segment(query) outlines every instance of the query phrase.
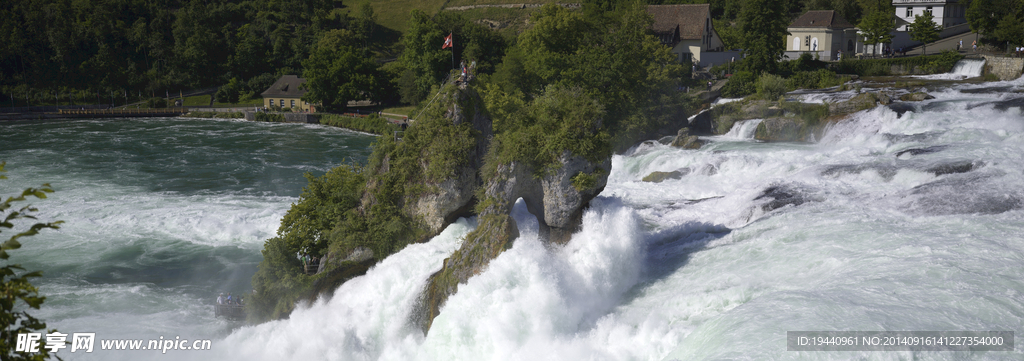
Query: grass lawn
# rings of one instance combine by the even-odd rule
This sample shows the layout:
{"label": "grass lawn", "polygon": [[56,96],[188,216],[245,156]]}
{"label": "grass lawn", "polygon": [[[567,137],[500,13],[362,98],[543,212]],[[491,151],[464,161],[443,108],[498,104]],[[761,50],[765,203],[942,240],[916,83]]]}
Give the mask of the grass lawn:
{"label": "grass lawn", "polygon": [[263,98],[254,98],[256,99],[251,99],[243,101],[239,101],[238,103],[226,103],[214,102],[214,107],[247,107],[262,106],[263,102]]}
{"label": "grass lawn", "polygon": [[528,8],[524,9],[514,8],[478,8],[458,11],[462,16],[471,21],[475,21],[485,19],[502,23],[505,27],[497,31],[509,36],[514,36],[527,29],[527,21],[531,15],[540,11],[540,8]]}
{"label": "grass lawn", "polygon": [[[415,9],[419,9],[429,15],[436,14],[444,3],[444,0],[376,0],[370,2],[378,22],[385,27],[402,32],[407,29],[411,11]],[[358,11],[358,3],[345,3],[348,8],[353,14]]]}
{"label": "grass lawn", "polygon": [[[429,15],[436,14],[445,4],[445,0],[375,0],[370,2],[379,23],[388,28],[402,32],[407,31],[411,10],[418,9]],[[486,18],[499,21],[524,19],[536,9],[529,9],[524,10],[516,9],[491,9],[483,8],[470,11],[486,11],[480,15],[469,13],[463,13],[472,20]],[[510,4],[542,4],[558,1],[548,0],[450,0],[445,7],[449,8],[462,6]],[[359,2],[351,4],[346,4],[350,12],[358,11]],[[527,14],[521,15],[516,12],[524,12]]]}
{"label": "grass lawn", "polygon": [[210,106],[211,95],[199,95],[197,96],[191,96],[185,98],[183,106]]}
{"label": "grass lawn", "polygon": [[400,114],[403,115],[410,116],[413,111],[416,110],[416,106],[403,106],[401,107],[397,107],[385,108],[381,110],[384,113]]}
{"label": "grass lawn", "polygon": [[557,3],[560,1],[546,0],[477,0],[451,0],[446,7],[472,6],[473,5],[486,5],[509,4],[545,4],[551,2]]}

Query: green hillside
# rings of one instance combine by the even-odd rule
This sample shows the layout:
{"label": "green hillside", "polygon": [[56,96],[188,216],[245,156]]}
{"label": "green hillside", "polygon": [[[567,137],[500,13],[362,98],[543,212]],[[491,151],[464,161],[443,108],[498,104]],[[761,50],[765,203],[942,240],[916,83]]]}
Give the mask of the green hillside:
{"label": "green hillside", "polygon": [[[428,14],[435,14],[443,9],[447,9],[468,6],[514,4],[542,4],[558,1],[544,0],[413,0],[378,0],[370,2],[379,24],[391,29],[403,32],[408,28],[411,10],[421,10]],[[529,8],[523,9],[495,8],[482,8],[466,10],[458,10],[466,17],[473,20],[486,19],[511,25],[527,18],[529,14],[535,12],[536,8]],[[353,5],[348,9],[357,9],[361,3]]]}

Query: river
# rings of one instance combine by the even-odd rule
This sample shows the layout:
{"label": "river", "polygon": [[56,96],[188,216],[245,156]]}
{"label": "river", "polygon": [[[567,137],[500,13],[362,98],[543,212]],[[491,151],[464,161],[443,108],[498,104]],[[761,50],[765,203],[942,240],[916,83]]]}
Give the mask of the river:
{"label": "river", "polygon": [[[462,218],[431,241],[407,247],[341,287],[330,299],[299,307],[289,319],[239,328],[213,318],[210,303],[217,290],[243,289],[259,260],[258,250],[303,185],[302,171],[321,172],[347,158],[364,160],[369,139],[334,129],[308,126],[184,120],[152,120],[155,131],[141,128],[107,139],[123,120],[1,125],[33,140],[0,152],[13,179],[0,187],[5,193],[46,180],[58,189],[51,200],[37,202],[47,218],[69,221],[59,232],[48,232],[14,255],[29,267],[47,271],[41,290],[50,297],[39,315],[66,332],[102,332],[101,338],[213,338],[213,351],[106,351],[104,358],[282,360],[905,360],[1023,359],[1021,346],[1010,352],[787,352],[786,331],[1024,331],[1024,81],[942,85],[927,90],[937,98],[896,109],[882,106],[858,113],[829,129],[817,144],[753,142],[750,123],[693,151],[648,142],[614,158],[608,186],[585,213],[582,229],[565,247],[549,248],[537,240],[536,219],[519,203],[514,210],[522,237],[448,300],[427,336],[406,322],[425,281],[476,224]],[[814,103],[856,95],[852,92],[799,95],[794,99]],[[682,178],[647,184],[640,179],[654,171],[680,171]],[[190,129],[177,136],[178,147],[161,145],[175,127]],[[228,134],[260,145],[235,148]]]}

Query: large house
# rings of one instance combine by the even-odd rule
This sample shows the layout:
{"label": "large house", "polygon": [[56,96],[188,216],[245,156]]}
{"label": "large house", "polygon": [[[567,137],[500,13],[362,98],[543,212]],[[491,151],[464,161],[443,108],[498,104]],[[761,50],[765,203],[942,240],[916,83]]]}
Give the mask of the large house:
{"label": "large house", "polygon": [[957,25],[966,23],[966,6],[961,4],[959,0],[893,0],[892,4],[895,8],[897,20],[896,19],[897,31],[908,31],[907,25],[914,22],[915,16],[927,14],[931,14],[935,22],[943,28],[948,28]]}
{"label": "large house", "polygon": [[[940,26],[940,39],[969,32],[970,28],[966,20],[966,6],[958,0],[891,0],[896,12],[896,29],[892,33],[893,37],[892,42],[886,46],[893,50],[922,44],[911,39],[908,25],[914,22],[916,16],[925,15],[931,15],[934,22]],[[867,52],[873,51],[868,47]]]}
{"label": "large house", "polygon": [[862,51],[862,42],[854,25],[850,23],[833,10],[823,10],[821,11],[809,11],[793,21],[787,29],[791,33],[787,37],[787,50],[785,55],[792,59],[799,57],[802,53],[810,53],[823,60],[836,60],[840,53],[849,56]]}
{"label": "large house", "polygon": [[663,45],[670,46],[680,62],[691,61],[698,66],[707,66],[726,63],[739,54],[735,52],[723,52],[724,44],[713,28],[709,4],[699,4],[695,5],[648,5],[647,10],[653,19],[653,31]]}
{"label": "large house", "polygon": [[302,87],[306,80],[295,75],[285,75],[280,78],[269,88],[260,94],[264,100],[264,107],[269,108],[277,107],[284,108],[289,108],[293,111],[315,112],[315,107],[306,102],[301,99],[308,91]]}

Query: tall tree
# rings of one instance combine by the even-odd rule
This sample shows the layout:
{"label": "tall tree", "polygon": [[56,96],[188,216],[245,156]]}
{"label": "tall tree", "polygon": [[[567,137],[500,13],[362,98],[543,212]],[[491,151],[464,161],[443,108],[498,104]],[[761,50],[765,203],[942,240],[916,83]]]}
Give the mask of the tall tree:
{"label": "tall tree", "polygon": [[889,5],[875,9],[862,19],[858,26],[861,30],[864,37],[864,43],[868,45],[876,45],[872,47],[872,56],[877,53],[878,44],[883,44],[891,42],[893,37],[891,32],[894,28],[894,13]]}
{"label": "tall tree", "polygon": [[746,53],[744,64],[749,70],[759,74],[763,72],[774,73],[778,68],[778,62],[785,50],[785,37],[790,34],[787,29],[790,18],[784,7],[771,0],[747,0],[741,13],[741,19],[742,25],[741,30],[744,35],[744,46]]}
{"label": "tall tree", "polygon": [[925,13],[927,14],[915,16],[915,21],[910,26],[910,35],[912,40],[923,42],[923,50],[922,55],[927,55],[926,48],[927,43],[934,42],[940,38],[939,33],[941,29],[938,24],[935,23],[930,13]]}
{"label": "tall tree", "polygon": [[1021,16],[1013,12],[1009,12],[998,23],[995,30],[992,34],[994,38],[998,39],[1002,43],[1007,43],[1015,45],[1019,45],[1024,44],[1024,23],[1022,23]]}
{"label": "tall tree", "polygon": [[989,34],[995,29],[999,19],[998,14],[1004,13],[998,10],[998,4],[993,0],[973,0],[968,8],[966,15],[969,25],[972,31],[981,34]]}
{"label": "tall tree", "polygon": [[376,61],[363,55],[363,51],[359,50],[362,44],[353,32],[346,30],[333,30],[326,33],[318,43],[316,49],[307,61],[303,62],[306,85],[309,91],[302,100],[312,103],[322,103],[327,110],[341,110],[346,108],[348,102],[354,100],[373,99],[379,95],[378,88],[381,81]]}

